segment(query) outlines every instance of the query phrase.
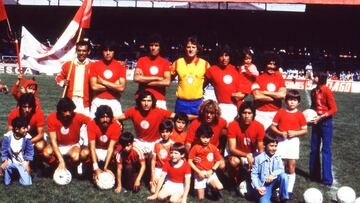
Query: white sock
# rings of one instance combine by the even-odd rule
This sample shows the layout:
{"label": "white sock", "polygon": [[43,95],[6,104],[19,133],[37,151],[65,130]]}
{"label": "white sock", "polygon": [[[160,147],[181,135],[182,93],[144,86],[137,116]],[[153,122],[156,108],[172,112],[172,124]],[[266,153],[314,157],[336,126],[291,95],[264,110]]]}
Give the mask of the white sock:
{"label": "white sock", "polygon": [[295,186],[296,173],[292,173],[294,174],[287,174],[288,176],[288,192],[293,192],[294,184]]}
{"label": "white sock", "polygon": [[79,175],[82,175],[83,171],[82,168],[83,164],[81,163],[80,163],[77,168],[77,171]]}

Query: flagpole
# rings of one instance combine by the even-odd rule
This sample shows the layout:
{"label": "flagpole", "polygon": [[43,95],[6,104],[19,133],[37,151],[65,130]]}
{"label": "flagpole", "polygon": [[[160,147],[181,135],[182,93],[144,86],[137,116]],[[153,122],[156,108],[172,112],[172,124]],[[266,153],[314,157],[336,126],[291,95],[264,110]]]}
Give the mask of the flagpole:
{"label": "flagpole", "polygon": [[[68,81],[70,77],[71,73],[74,63],[74,59],[72,60],[71,61],[70,67],[68,72],[66,81]],[[68,88],[68,84],[65,83],[64,89],[62,95],[61,99],[62,98],[64,98],[67,90]],[[80,40],[83,28],[80,28],[79,32],[76,42],[77,44]]]}

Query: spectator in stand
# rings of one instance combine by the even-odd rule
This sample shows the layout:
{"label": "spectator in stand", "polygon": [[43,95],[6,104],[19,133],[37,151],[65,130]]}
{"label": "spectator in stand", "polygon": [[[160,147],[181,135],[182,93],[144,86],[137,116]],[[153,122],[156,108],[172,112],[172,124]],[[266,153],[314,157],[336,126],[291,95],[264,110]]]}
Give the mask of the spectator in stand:
{"label": "spectator in stand", "polygon": [[340,76],[340,80],[345,81],[346,79],[346,75],[344,71],[341,71]]}

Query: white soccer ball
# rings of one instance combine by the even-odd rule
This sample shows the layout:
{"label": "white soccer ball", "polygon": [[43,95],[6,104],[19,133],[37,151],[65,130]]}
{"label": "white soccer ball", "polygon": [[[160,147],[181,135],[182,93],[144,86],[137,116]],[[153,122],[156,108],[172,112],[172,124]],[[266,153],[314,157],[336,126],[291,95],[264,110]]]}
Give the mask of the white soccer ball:
{"label": "white soccer ball", "polygon": [[53,175],[53,178],[54,182],[58,184],[59,185],[66,185],[70,183],[72,179],[72,176],[69,170],[65,169],[66,170],[56,170]]}
{"label": "white soccer ball", "polygon": [[360,197],[358,197],[355,201],[355,203],[360,203]]}
{"label": "white soccer ball", "polygon": [[239,185],[237,189],[238,189],[239,194],[243,197],[245,196],[248,191],[247,190],[247,183],[245,179],[244,181],[242,181]]}
{"label": "white soccer ball", "polygon": [[354,190],[351,187],[345,186],[339,188],[336,195],[338,203],[354,203],[356,198],[356,194]]}
{"label": "white soccer ball", "polygon": [[110,189],[114,187],[115,183],[115,177],[112,172],[108,171],[103,171],[105,172],[102,172],[96,177],[95,182],[98,188],[104,190]]}
{"label": "white soccer ball", "polygon": [[323,201],[323,196],[321,192],[321,191],[316,188],[311,188],[307,189],[304,193],[303,196],[305,203],[322,203]]}
{"label": "white soccer ball", "polygon": [[303,111],[303,113],[307,122],[309,122],[315,119],[318,115],[315,110],[311,109],[307,109]]}

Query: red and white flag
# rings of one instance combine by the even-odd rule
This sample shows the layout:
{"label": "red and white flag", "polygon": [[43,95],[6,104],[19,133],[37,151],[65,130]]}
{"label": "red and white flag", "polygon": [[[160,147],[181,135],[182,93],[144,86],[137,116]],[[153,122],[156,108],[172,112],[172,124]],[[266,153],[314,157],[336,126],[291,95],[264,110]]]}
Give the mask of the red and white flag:
{"label": "red and white flag", "polygon": [[8,18],[7,15],[3,1],[4,0],[0,0],[0,21],[6,20]]}
{"label": "red and white flag", "polygon": [[84,0],[82,5],[77,12],[73,19],[58,40],[53,47],[48,47],[42,44],[24,27],[22,27],[22,35],[21,40],[20,55],[21,61],[24,67],[28,66],[32,69],[48,75],[52,75],[56,74],[61,71],[62,64],[69,60],[73,60],[75,53],[75,48],[76,34],[79,28],[90,28],[90,21],[92,10],[91,8],[93,0]]}

